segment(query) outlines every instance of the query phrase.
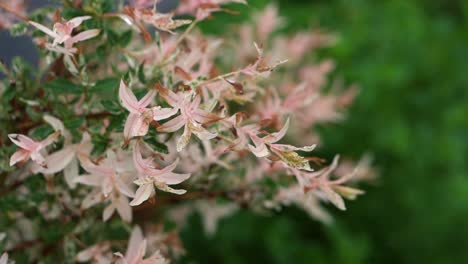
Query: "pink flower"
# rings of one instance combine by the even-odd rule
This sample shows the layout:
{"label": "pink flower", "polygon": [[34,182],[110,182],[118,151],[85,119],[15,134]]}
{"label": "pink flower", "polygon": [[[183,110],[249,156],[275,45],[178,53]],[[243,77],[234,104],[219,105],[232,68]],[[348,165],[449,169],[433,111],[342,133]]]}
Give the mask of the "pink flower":
{"label": "pink flower", "polygon": [[139,102],[132,91],[128,89],[123,80],[121,80],[119,90],[119,96],[122,106],[127,109],[130,113],[125,123],[124,132],[124,136],[126,141],[136,136],[143,136],[147,134],[150,123],[154,120],[160,120],[168,118],[177,113],[178,109],[174,108],[163,108],[159,107],[147,108],[154,98],[156,93],[153,89],[145,95]]}
{"label": "pink flower", "polygon": [[[240,150],[247,145],[250,151],[256,156],[260,158],[262,157],[266,157],[272,153],[282,160],[287,166],[298,169],[307,170],[311,170],[310,166],[307,160],[299,155],[296,151],[302,151],[311,152],[315,147],[315,145],[301,147],[297,147],[290,145],[276,143],[279,141],[285,136],[289,126],[289,118],[281,130],[275,133],[271,133],[264,137],[259,137],[261,126],[258,124],[252,124],[244,126],[237,126],[241,121],[235,115],[225,122],[232,124],[236,132],[237,138],[231,146],[232,149]],[[248,144],[249,137],[253,144]]]}
{"label": "pink flower", "polygon": [[79,172],[79,168],[77,156],[80,155],[86,155],[91,152],[92,146],[91,139],[88,133],[85,132],[80,143],[72,144],[72,137],[70,133],[59,119],[49,115],[46,115],[42,118],[53,127],[55,131],[60,132],[64,138],[64,145],[62,149],[51,154],[45,157],[47,168],[42,167],[36,164],[31,167],[31,171],[34,173],[41,173],[45,175],[52,175],[61,171],[63,171],[66,183],[73,189],[76,185],[75,178],[78,177]]}
{"label": "pink flower", "polygon": [[[53,38],[52,44],[46,44],[47,48],[53,51],[64,53],[70,55],[76,52],[76,48],[73,48],[73,44],[82,41],[92,38],[96,36],[100,33],[100,30],[98,29],[87,30],[79,33],[73,36],[72,35],[73,30],[81,24],[82,22],[92,18],[89,16],[83,16],[79,17],[76,17],[68,21],[61,23],[55,23],[52,30],[41,24],[37,23],[33,21],[29,21],[29,23],[46,34]],[[64,44],[64,47],[58,46],[58,44]]]}
{"label": "pink flower", "polygon": [[37,142],[26,136],[21,134],[9,134],[8,136],[11,141],[15,144],[20,147],[11,157],[10,162],[10,167],[21,161],[26,161],[30,158],[39,165],[43,167],[47,167],[47,164],[42,154],[41,155],[41,150],[52,143],[56,140],[60,133],[61,132],[55,132],[42,141]]}
{"label": "pink flower", "polygon": [[177,151],[180,152],[189,143],[192,132],[193,133],[202,140],[209,140],[214,138],[218,135],[215,133],[211,133],[201,125],[221,119],[219,117],[205,110],[199,109],[201,98],[197,95],[193,95],[193,93],[181,94],[177,94],[161,86],[157,86],[161,95],[166,101],[170,105],[175,109],[180,109],[180,115],[165,123],[156,130],[162,132],[175,132],[184,126],[184,131],[177,143]]}
{"label": "pink flower", "polygon": [[[157,29],[171,33],[175,33],[172,30],[184,25],[189,24],[193,21],[189,20],[183,19],[178,19],[174,20],[172,13],[165,14],[157,12],[157,0],[154,3],[154,7],[151,11],[150,9],[135,8],[127,6],[125,9],[126,14],[129,16],[143,33],[145,35],[148,33],[142,24],[141,21],[145,23],[153,25]],[[150,36],[145,36],[147,38]]]}
{"label": "pink flower", "polygon": [[339,157],[340,156],[336,155],[331,165],[316,172],[307,172],[296,170],[293,171],[300,185],[306,193],[310,191],[313,191],[323,195],[325,199],[326,199],[332,203],[341,210],[346,210],[346,208],[342,196],[351,200],[355,199],[357,195],[363,194],[364,192],[360,190],[342,185],[354,177],[357,172],[359,172],[360,168],[356,167],[353,172],[334,180],[330,179],[331,173],[337,168]]}
{"label": "pink flower", "polygon": [[111,200],[111,204],[106,207],[103,213],[103,217],[104,221],[108,220],[116,209],[124,221],[131,222],[131,208],[129,207],[127,197],[133,197],[133,191],[127,184],[125,178],[128,174],[123,161],[118,160],[114,152],[110,150],[108,150],[106,159],[99,164],[94,164],[87,156],[81,155],[79,157],[82,167],[90,174],[77,177],[75,181],[79,183],[100,188],[100,192],[95,192],[89,195],[88,200],[83,201],[83,207],[89,207],[100,201],[102,195],[107,200]]}
{"label": "pink flower", "polygon": [[144,259],[146,253],[147,247],[147,240],[143,236],[141,228],[135,225],[131,234],[125,255],[125,256],[119,252],[114,254],[119,257],[120,257],[120,261],[116,263],[123,264],[164,264],[168,263],[160,253],[161,252],[157,251],[152,255],[148,258]]}
{"label": "pink flower", "polygon": [[133,150],[133,158],[135,166],[138,172],[139,178],[135,182],[139,187],[136,192],[133,200],[129,205],[134,206],[141,204],[155,194],[155,190],[154,186],[161,190],[177,194],[183,194],[187,191],[174,189],[168,186],[171,185],[178,184],[189,178],[191,174],[182,174],[174,173],[173,171],[176,167],[179,161],[178,159],[170,165],[162,169],[157,169],[151,159],[145,159],[142,157],[140,143],[135,143]]}

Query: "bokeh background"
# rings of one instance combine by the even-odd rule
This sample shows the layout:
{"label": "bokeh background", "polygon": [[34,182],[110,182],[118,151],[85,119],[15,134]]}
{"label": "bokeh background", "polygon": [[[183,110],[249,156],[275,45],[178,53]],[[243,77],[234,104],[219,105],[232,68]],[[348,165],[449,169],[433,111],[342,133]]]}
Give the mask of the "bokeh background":
{"label": "bokeh background", "polygon": [[[460,0],[381,0],[285,0],[278,2],[280,14],[287,19],[287,26],[282,30],[291,31],[319,27],[338,34],[340,39],[336,46],[319,51],[319,57],[333,57],[338,67],[332,77],[342,78],[346,83],[359,83],[361,92],[348,114],[348,119],[339,124],[320,128],[326,157],[338,153],[358,159],[367,151],[373,153],[380,177],[376,184],[364,187],[368,193],[349,205],[345,213],[330,207],[335,219],[334,225],[326,226],[313,220],[300,210],[291,207],[272,217],[255,215],[246,211],[239,211],[233,217],[220,221],[217,235],[207,236],[198,215],[193,215],[188,226],[181,233],[188,253],[180,262],[187,263],[468,263],[468,126],[468,2]],[[12,53],[35,58],[27,53],[33,48],[19,46],[11,43],[26,43],[21,40],[5,41],[6,33],[0,31],[0,57],[8,61]],[[266,0],[249,0],[248,12],[243,8],[241,14],[234,17],[217,13],[217,18],[232,23],[241,21],[270,2]],[[218,24],[208,22],[203,25],[204,30],[214,33],[224,31]]]}
{"label": "bokeh background", "polygon": [[[284,30],[290,31],[318,27],[338,33],[340,40],[335,47],[320,51],[320,56],[334,58],[338,67],[333,77],[343,78],[347,83],[359,83],[361,92],[349,112],[348,119],[340,124],[321,128],[324,148],[330,152],[325,154],[339,153],[358,159],[365,152],[372,151],[381,176],[377,184],[364,187],[368,193],[350,204],[346,213],[331,208],[335,217],[335,223],[327,227],[311,219],[302,211],[290,208],[273,217],[263,217],[240,211],[233,217],[221,221],[218,233],[213,238],[204,235],[200,220],[194,216],[191,225],[182,233],[188,253],[187,264],[194,260],[199,263],[468,263],[468,35],[468,1],[424,0],[286,0],[278,2],[280,14],[287,18],[288,23]],[[259,9],[270,1],[250,0],[250,9]],[[207,30],[219,30],[216,25],[206,25]]]}

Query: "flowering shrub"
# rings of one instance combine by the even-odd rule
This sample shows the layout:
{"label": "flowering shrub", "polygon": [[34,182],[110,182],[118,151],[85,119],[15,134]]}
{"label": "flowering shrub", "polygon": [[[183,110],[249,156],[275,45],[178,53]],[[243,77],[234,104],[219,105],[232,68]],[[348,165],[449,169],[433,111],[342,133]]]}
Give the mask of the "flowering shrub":
{"label": "flowering shrub", "polygon": [[[201,212],[208,234],[216,231],[217,220],[242,207],[265,214],[291,204],[297,205],[321,221],[330,223],[331,217],[321,204],[331,203],[343,211],[346,207],[343,198],[352,199],[364,192],[353,187],[355,181],[372,177],[367,158],[355,165],[349,161],[340,164],[337,155],[330,164],[312,153],[320,138],[313,129],[316,124],[339,121],[356,94],[356,87],[345,89],[337,82],[328,85],[328,73],[334,68],[331,59],[309,65],[304,64],[313,59],[313,50],[335,43],[334,36],[319,31],[282,35],[276,31],[284,25],[274,6],[268,7],[246,24],[235,26],[222,36],[209,36],[196,29],[197,23],[214,18],[216,12],[230,12],[228,4],[248,5],[242,0],[182,0],[173,13],[160,13],[154,1],[132,1],[126,6],[118,1],[63,1],[63,6],[54,12],[48,8],[40,9],[26,17],[25,12],[1,2],[0,6],[8,15],[2,25],[15,34],[31,33],[42,58],[37,72],[17,58],[10,67],[2,66],[5,79],[0,87],[2,128],[1,150],[2,187],[0,205],[2,209],[0,221],[4,250],[11,253],[28,252],[21,260],[30,261],[48,258],[56,262],[135,263],[166,263],[184,253],[183,246],[177,234],[187,216],[194,210]],[[4,254],[0,263],[6,263],[8,257]]]}

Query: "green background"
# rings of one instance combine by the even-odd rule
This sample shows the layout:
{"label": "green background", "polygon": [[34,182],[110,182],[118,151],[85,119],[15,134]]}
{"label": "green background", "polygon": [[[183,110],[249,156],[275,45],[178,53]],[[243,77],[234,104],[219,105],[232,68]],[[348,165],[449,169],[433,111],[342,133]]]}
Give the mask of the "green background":
{"label": "green background", "polygon": [[[280,13],[289,20],[285,32],[319,26],[339,34],[340,42],[335,47],[320,51],[320,56],[335,58],[337,65],[336,77],[342,78],[348,83],[358,83],[362,90],[349,112],[349,118],[341,124],[321,127],[325,155],[340,153],[357,159],[364,153],[371,150],[380,173],[378,184],[365,186],[367,193],[354,202],[348,203],[348,210],[343,212],[330,208],[336,220],[332,226],[325,226],[309,218],[304,212],[291,208],[273,217],[259,216],[243,211],[230,218],[221,221],[218,233],[213,237],[207,237],[197,216],[192,216],[189,227],[182,232],[188,254],[182,262],[192,263],[468,263],[468,180],[466,175],[468,146],[468,46],[468,3],[463,1],[353,0],[328,0],[292,1],[279,1]],[[249,10],[257,10],[269,1],[251,0]],[[206,30],[223,31],[214,24],[205,25]],[[233,20],[238,21],[244,19],[242,15]],[[216,18],[229,19],[221,14]]]}

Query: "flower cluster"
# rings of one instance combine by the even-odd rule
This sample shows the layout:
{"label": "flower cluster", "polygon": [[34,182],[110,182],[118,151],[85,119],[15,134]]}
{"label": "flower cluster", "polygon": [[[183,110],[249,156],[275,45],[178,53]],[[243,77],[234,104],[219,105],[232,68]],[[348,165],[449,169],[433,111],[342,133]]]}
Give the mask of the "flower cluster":
{"label": "flower cluster", "polygon": [[[93,5],[87,2],[69,3],[71,10],[85,15],[63,20],[57,12],[52,30],[45,26],[46,22],[27,21],[53,40],[45,42],[44,78],[38,77],[37,86],[32,87],[26,110],[20,109],[25,125],[17,126],[18,131],[7,136],[16,147],[8,165],[16,167],[8,174],[9,190],[15,190],[29,179],[46,176],[45,194],[52,197],[38,205],[43,221],[63,220],[77,225],[61,234],[69,243],[82,248],[72,257],[78,262],[109,263],[166,263],[184,252],[176,233],[192,210],[202,213],[207,232],[214,233],[217,220],[233,212],[241,206],[253,209],[278,209],[285,205],[295,204],[305,209],[313,216],[326,222],[331,219],[322,204],[328,202],[345,211],[344,198],[353,199],[364,192],[348,185],[373,175],[368,162],[361,162],[353,169],[349,161],[340,169],[337,155],[328,167],[326,161],[315,156],[313,151],[319,143],[319,136],[313,129],[318,123],[335,122],[344,118],[344,110],[352,101],[357,91],[354,87],[346,89],[336,83],[325,93],[323,87],[328,84],[328,73],[334,68],[331,61],[315,62],[314,51],[335,42],[334,37],[321,31],[301,32],[289,37],[273,33],[285,23],[274,6],[268,6],[263,12],[253,16],[254,21],[232,27],[227,36],[207,36],[196,30],[196,23],[212,18],[214,12],[227,11],[224,5],[230,1],[246,5],[246,1],[204,0],[183,0],[173,13],[160,13],[156,1],[131,1],[131,5],[112,10],[90,10]],[[135,225],[131,233],[126,253],[111,253],[118,243],[97,233],[85,235],[86,230],[94,230],[92,223],[116,221],[129,228],[136,214],[146,233],[145,239],[141,228]],[[178,223],[174,232],[157,228],[165,218]],[[160,221],[143,215],[153,207],[164,213]],[[26,197],[34,191],[24,186],[17,191]],[[19,212],[15,217],[31,224],[27,216]],[[20,242],[11,242],[7,249],[14,251]],[[38,233],[31,240],[43,242]],[[177,29],[184,26],[185,30],[179,35]],[[17,226],[6,233],[9,238]],[[180,14],[193,19],[179,19]],[[224,201],[215,203],[216,196]],[[32,112],[41,114],[28,116]]]}

